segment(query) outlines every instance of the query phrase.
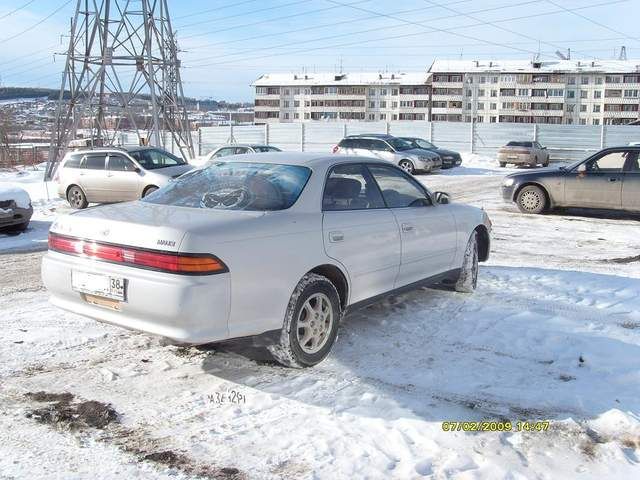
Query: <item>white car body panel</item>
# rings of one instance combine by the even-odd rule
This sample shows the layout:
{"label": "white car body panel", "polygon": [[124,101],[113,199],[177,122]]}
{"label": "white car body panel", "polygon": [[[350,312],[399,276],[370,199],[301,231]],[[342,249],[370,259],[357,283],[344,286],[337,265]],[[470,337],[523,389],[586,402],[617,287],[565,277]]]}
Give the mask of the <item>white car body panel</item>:
{"label": "white car body panel", "polygon": [[[215,275],[193,276],[165,273],[98,261],[50,251],[43,259],[42,277],[55,305],[98,320],[188,343],[202,343],[258,334],[280,329],[293,291],[301,278],[315,267],[330,265],[340,270],[348,283],[347,307],[408,284],[461,267],[463,253],[471,232],[481,224],[490,231],[490,223],[484,212],[477,208],[455,204],[389,209],[321,212],[325,178],[330,168],[335,164],[377,161],[337,155],[261,153],[235,156],[227,161],[305,165],[313,172],[296,203],[287,210],[269,212],[218,210],[161,205],[140,201],[91,208],[61,217],[52,225],[51,232],[79,238],[140,248],[177,252],[213,254],[225,263],[229,271]],[[84,271],[126,278],[127,298],[119,311],[87,303],[71,286],[72,270]],[[401,233],[402,222],[414,222],[416,229]],[[343,234],[342,241],[332,242],[330,235],[336,232]]]}

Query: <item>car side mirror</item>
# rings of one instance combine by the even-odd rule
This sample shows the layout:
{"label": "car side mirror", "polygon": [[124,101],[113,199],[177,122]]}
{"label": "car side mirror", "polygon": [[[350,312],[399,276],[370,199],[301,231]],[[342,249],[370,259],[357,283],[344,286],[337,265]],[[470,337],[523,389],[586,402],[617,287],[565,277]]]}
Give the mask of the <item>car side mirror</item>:
{"label": "car side mirror", "polygon": [[450,203],[450,198],[449,194],[445,192],[438,191],[434,193],[435,200],[437,204],[445,205]]}
{"label": "car side mirror", "polygon": [[139,173],[137,174],[141,173],[142,169],[141,171],[141,168],[137,167],[135,167],[133,171],[136,173]]}
{"label": "car side mirror", "polygon": [[577,167],[577,172],[580,173],[585,173],[587,172],[587,168],[585,163],[581,164]]}

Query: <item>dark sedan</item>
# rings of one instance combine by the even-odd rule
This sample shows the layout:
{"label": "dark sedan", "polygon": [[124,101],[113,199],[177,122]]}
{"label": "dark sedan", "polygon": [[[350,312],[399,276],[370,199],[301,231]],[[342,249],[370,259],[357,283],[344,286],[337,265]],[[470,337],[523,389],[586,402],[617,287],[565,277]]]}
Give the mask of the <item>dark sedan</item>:
{"label": "dark sedan", "polygon": [[505,201],[514,202],[523,213],[538,213],[557,207],[568,207],[606,209],[640,212],[640,167],[639,162],[640,146],[609,147],[585,159],[570,165],[557,168],[547,168],[534,171],[519,172],[506,176],[502,188],[502,194]]}
{"label": "dark sedan", "polygon": [[410,143],[414,148],[426,150],[436,153],[442,158],[442,168],[445,169],[461,165],[461,155],[457,152],[437,147],[433,144],[421,138],[413,137],[398,137]]}

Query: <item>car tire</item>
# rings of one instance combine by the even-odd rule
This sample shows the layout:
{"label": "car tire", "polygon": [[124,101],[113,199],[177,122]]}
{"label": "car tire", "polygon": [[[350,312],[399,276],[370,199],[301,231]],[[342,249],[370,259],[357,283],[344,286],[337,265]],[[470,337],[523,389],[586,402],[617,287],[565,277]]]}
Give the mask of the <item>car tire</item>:
{"label": "car tire", "polygon": [[499,162],[499,166],[503,168],[506,167],[507,163],[505,162]]}
{"label": "car tire", "polygon": [[455,291],[463,293],[472,293],[477,288],[477,279],[479,267],[478,264],[479,260],[478,251],[478,246],[477,231],[474,230],[471,235],[467,244],[464,255],[463,262],[459,276],[454,286]]}
{"label": "car tire", "polygon": [[6,231],[13,234],[18,234],[24,232],[28,228],[29,222],[30,221],[27,221],[22,223],[13,225],[6,227]]}
{"label": "car tire", "polygon": [[414,166],[412,162],[408,160],[401,160],[398,165],[403,170],[407,173],[412,174],[414,174],[415,170]]}
{"label": "car tire", "polygon": [[342,314],[339,295],[335,287],[326,277],[312,273],[308,273],[302,278],[294,290],[287,308],[283,325],[278,342],[267,347],[270,352],[278,362],[285,366],[297,368],[311,367],[319,363],[329,354],[337,336],[340,320]]}
{"label": "car tire", "polygon": [[160,188],[156,186],[151,185],[153,186],[149,186],[143,191],[142,198],[143,198],[156,191]]}
{"label": "car tire", "polygon": [[533,214],[538,214],[544,211],[547,206],[547,199],[544,191],[540,187],[533,185],[529,185],[520,190],[516,198],[516,203],[519,209],[522,213]]}
{"label": "car tire", "polygon": [[67,200],[70,206],[75,209],[83,209],[88,206],[88,202],[85,194],[81,188],[76,185],[72,185],[67,192]]}

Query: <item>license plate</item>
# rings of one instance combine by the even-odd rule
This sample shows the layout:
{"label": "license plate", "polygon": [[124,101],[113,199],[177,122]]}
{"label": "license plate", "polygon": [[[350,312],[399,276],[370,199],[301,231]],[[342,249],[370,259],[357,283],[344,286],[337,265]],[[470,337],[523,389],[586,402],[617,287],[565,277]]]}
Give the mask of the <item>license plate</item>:
{"label": "license plate", "polygon": [[109,276],[77,271],[72,271],[71,281],[73,290],[78,292],[102,297],[121,301],[125,301],[126,285],[126,280],[121,277],[113,277]]}

